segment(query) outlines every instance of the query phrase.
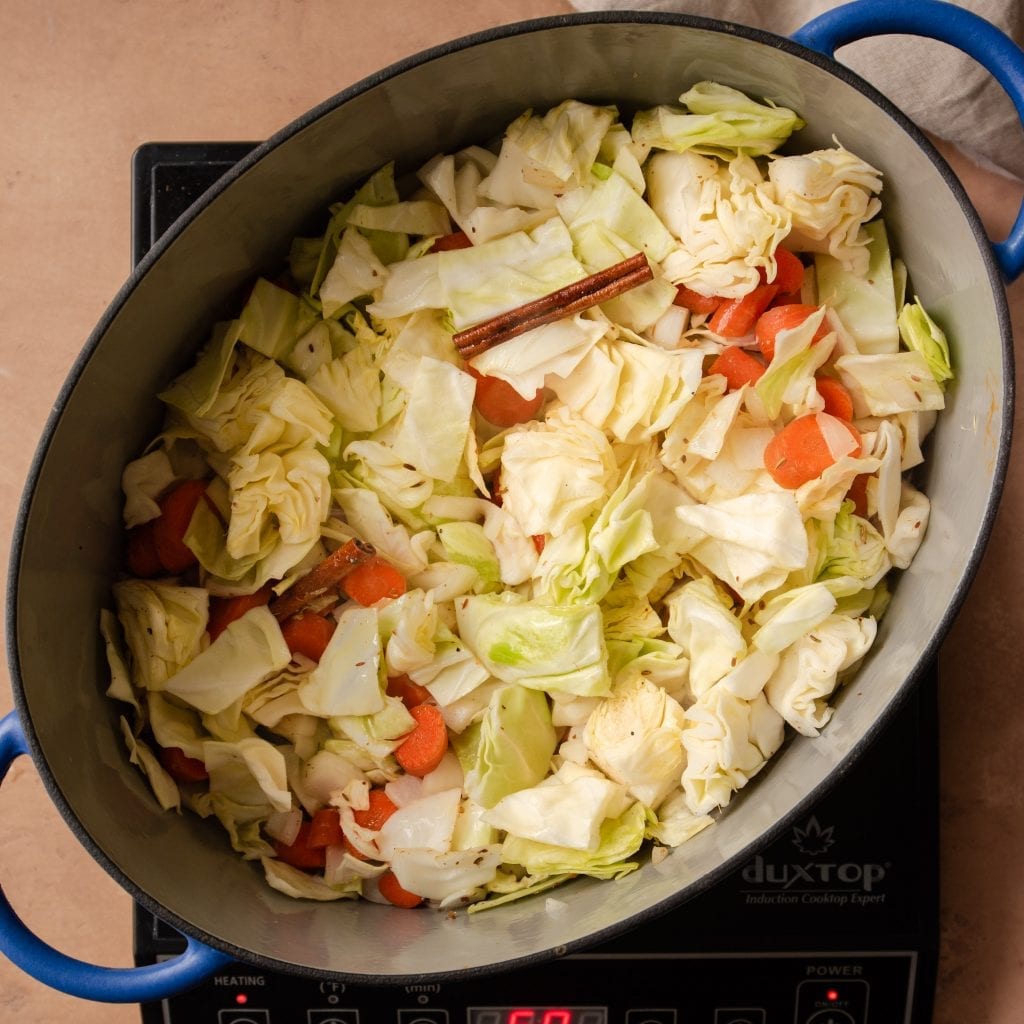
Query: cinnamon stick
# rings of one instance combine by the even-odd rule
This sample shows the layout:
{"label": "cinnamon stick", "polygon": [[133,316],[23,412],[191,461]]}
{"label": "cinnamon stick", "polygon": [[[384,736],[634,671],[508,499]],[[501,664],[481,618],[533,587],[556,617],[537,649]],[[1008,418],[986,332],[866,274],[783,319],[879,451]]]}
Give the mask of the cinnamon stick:
{"label": "cinnamon stick", "polygon": [[653,280],[653,271],[645,254],[641,252],[629,258],[537,299],[454,334],[453,341],[460,354],[465,358],[471,358],[505,341],[548,323],[576,314]]}
{"label": "cinnamon stick", "polygon": [[305,575],[299,579],[283,594],[270,603],[269,608],[279,622],[283,622],[303,609],[336,591],[342,580],[357,567],[376,554],[373,546],[354,538],[337,549]]}

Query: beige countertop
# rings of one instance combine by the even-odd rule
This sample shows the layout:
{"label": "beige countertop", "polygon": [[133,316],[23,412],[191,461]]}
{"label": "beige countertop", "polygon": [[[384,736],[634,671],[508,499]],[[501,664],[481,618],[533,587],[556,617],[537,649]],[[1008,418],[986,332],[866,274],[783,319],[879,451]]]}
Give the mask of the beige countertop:
{"label": "beige countertop", "polygon": [[[3,0],[0,4],[0,499],[0,563],[6,568],[15,511],[39,434],[72,361],[129,270],[130,157],[137,145],[150,140],[258,140],[372,71],[434,44],[493,25],[570,10],[561,0],[464,0],[460,3],[272,0]],[[1002,506],[980,574],[943,651],[941,684],[941,961],[935,1020],[941,1024],[1010,1024],[1024,1019],[1024,890],[1018,874],[1024,855],[1024,719],[1019,696],[1024,560],[1020,556],[1024,507],[1024,462],[1018,452],[1011,467]],[[30,760],[21,758],[0,791],[0,882],[28,925],[69,954],[113,967],[130,964],[130,900],[77,843],[47,797]],[[139,1021],[138,1007],[91,1004],[50,991],[0,958],[0,1020],[35,1024]],[[1003,237],[1024,194],[1022,185],[973,167],[950,154],[994,237]],[[1016,336],[1024,338],[1024,284],[1009,288]],[[8,676],[0,669],[0,715],[12,707]]]}

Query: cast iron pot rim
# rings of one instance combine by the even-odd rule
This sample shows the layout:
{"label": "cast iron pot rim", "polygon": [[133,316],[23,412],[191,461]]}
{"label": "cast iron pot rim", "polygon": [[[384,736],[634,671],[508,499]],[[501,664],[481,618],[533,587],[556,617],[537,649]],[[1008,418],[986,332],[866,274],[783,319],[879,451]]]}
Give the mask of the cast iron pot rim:
{"label": "cast iron pot rim", "polygon": [[[878,89],[835,60],[782,36],[734,23],[685,14],[664,12],[603,11],[548,16],[501,25],[422,50],[369,75],[307,111],[253,149],[221,177],[160,237],[119,289],[73,363],[46,422],[26,480],[13,533],[7,588],[7,651],[15,706],[35,764],[46,790],[76,837],[106,872],[144,908],[182,933],[250,965],[309,978],[378,986],[413,983],[424,978],[454,980],[493,975],[543,962],[605,942],[660,916],[714,886],[755,850],[769,845],[848,773],[921,681],[925,669],[936,660],[940,644],[964,602],[987,545],[1003,490],[1010,448],[1014,400],[1012,333],[1002,274],[981,221],[958,178],[925,134]],[[858,90],[898,124],[930,158],[966,216],[984,262],[996,305],[1002,343],[1003,399],[992,486],[977,541],[945,614],[935,626],[921,658],[883,713],[818,785],[787,813],[746,846],[683,890],[640,912],[565,945],[495,964],[412,975],[368,975],[331,971],[272,958],[228,943],[197,928],[142,890],[108,856],[78,818],[51,773],[29,715],[17,647],[17,596],[21,554],[35,488],[55,431],[74,388],[96,348],[142,278],[198,214],[262,158],[330,112],[379,85],[417,67],[456,52],[514,36],[587,24],[660,25],[717,32],[764,44],[819,67]]]}

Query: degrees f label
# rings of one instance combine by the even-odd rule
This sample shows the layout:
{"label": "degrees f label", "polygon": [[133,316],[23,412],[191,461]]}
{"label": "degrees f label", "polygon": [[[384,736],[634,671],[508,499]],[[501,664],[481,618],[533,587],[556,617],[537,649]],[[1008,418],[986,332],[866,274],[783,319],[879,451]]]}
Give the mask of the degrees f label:
{"label": "degrees f label", "polygon": [[793,827],[791,844],[797,854],[790,860],[775,859],[784,856],[785,851],[771,852],[771,860],[759,854],[741,870],[740,876],[745,885],[741,891],[747,905],[790,905],[867,906],[884,904],[886,900],[883,884],[890,867],[888,863],[863,862],[840,859],[834,825],[823,827],[813,815],[804,824]]}

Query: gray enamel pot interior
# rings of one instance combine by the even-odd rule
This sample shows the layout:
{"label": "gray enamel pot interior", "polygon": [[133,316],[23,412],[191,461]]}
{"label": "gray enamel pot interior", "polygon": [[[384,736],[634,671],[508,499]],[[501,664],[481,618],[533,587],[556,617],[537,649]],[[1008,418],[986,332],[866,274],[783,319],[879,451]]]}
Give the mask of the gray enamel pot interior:
{"label": "gray enamel pot interior", "polygon": [[[1002,283],[976,217],[952,175],[920,134],[875,91],[826,58],[769,35],[688,17],[616,15],[545,19],[462,40],[396,66],[334,98],[262,146],[171,231],[118,295],[79,361],[44,438],[25,500],[15,545],[9,612],[11,657],[18,707],[39,769],[68,822],[101,863],[145,906],[188,933],[238,957],[272,968],[382,983],[511,967],[604,939],[705,889],[773,836],[860,755],[870,757],[870,742],[937,651],[979,561],[1000,489],[1008,445],[1011,353]],[[326,205],[389,159],[409,171],[436,153],[492,137],[525,108],[543,109],[568,97],[619,105],[623,112],[675,99],[689,84],[708,77],[795,108],[807,121],[800,148],[832,145],[832,137],[885,172],[884,209],[895,247],[910,269],[913,289],[953,339],[958,376],[932,439],[923,486],[934,502],[930,527],[914,566],[901,578],[875,647],[821,738],[792,740],[715,824],[657,865],[646,865],[617,884],[578,880],[556,893],[568,909],[546,914],[543,899],[522,901],[476,916],[403,911],[357,902],[321,904],[291,900],[267,888],[259,868],[234,856],[219,825],[159,810],[141,775],[129,766],[116,721],[121,710],[105,696],[106,668],[96,623],[122,559],[119,472],[157,429],[161,412],[153,394],[190,361],[215,318],[226,314],[254,273],[277,266],[293,236],[315,225]],[[61,642],[54,643],[53,622],[61,622]]]}

